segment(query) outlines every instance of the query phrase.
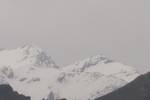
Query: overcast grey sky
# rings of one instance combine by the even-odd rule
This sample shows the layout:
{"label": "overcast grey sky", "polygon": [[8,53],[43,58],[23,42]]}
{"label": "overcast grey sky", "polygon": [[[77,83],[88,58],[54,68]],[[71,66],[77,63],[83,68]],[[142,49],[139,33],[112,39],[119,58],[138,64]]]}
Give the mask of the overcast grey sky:
{"label": "overcast grey sky", "polygon": [[85,58],[90,56],[99,54],[103,54],[111,58],[129,65],[137,67],[141,71],[150,71],[150,8],[150,0],[0,0],[0,48],[12,48],[26,44],[33,43],[39,46],[47,51],[53,58],[58,64],[62,66],[70,64],[77,60]]}

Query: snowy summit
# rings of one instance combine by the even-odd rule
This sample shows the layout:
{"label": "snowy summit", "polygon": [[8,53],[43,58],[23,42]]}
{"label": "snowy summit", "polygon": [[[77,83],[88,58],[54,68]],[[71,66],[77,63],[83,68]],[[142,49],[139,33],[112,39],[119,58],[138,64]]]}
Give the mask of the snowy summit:
{"label": "snowy summit", "polygon": [[41,100],[44,98],[53,98],[58,99],[65,98],[68,100],[92,100],[95,98],[102,96],[115,90],[125,85],[135,79],[139,75],[135,68],[116,62],[105,57],[100,55],[94,56],[91,57],[81,61],[79,61],[74,64],[72,64],[68,66],[60,68],[61,67],[57,66],[50,56],[48,55],[41,49],[36,46],[32,45],[25,45],[25,46],[10,50],[5,49],[0,51],[0,83],[3,84],[7,83],[11,85],[15,91],[17,91],[22,94],[29,96],[31,96],[31,100]]}

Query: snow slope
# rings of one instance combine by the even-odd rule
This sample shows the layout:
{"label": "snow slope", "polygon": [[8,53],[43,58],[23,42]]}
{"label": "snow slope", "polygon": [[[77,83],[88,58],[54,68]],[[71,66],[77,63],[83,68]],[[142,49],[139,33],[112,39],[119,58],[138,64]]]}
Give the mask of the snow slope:
{"label": "snow slope", "polygon": [[62,71],[57,80],[58,81],[52,91],[55,91],[54,94],[57,94],[57,97],[62,98],[66,98],[69,100],[93,100],[94,98],[102,96],[119,88],[130,82],[134,79],[139,75],[136,70],[135,68],[128,66],[122,64],[111,60],[106,58],[106,57],[100,55],[96,55],[98,56],[91,57],[82,61],[77,62],[74,64],[63,68]]}
{"label": "snow slope", "polygon": [[14,89],[20,93],[30,96],[31,96],[32,100],[42,100],[42,98],[46,98],[50,94],[54,94],[54,97],[59,99],[60,98],[65,98],[69,100],[92,100],[97,97],[99,97],[115,90],[121,87],[130,82],[134,79],[139,75],[136,70],[135,68],[128,66],[122,64],[111,60],[106,58],[106,57],[100,55],[91,57],[87,59],[80,61],[76,62],[76,63],[62,68],[56,65],[54,61],[42,50],[36,46],[32,45],[25,45],[25,46],[10,50],[1,50],[0,53],[0,83],[4,82],[4,80],[10,84]]}
{"label": "snow slope", "polygon": [[52,85],[55,79],[55,78],[59,72],[59,68],[51,58],[51,57],[47,55],[44,51],[37,47],[33,45],[25,45],[25,46],[17,48],[18,49],[8,50],[4,50],[0,51],[0,75],[2,78],[0,79],[6,80],[14,89],[15,90],[22,94],[28,95],[32,97],[32,100],[42,100],[42,98],[47,96],[48,95],[50,86]]}
{"label": "snow slope", "polygon": [[28,65],[38,66],[41,67],[39,66],[52,67],[58,67],[51,58],[51,57],[46,54],[46,53],[36,46],[32,45],[25,45],[22,47],[20,47],[16,49],[9,50],[5,50],[5,49],[0,51],[0,66],[8,66],[12,68],[13,69],[14,69],[21,66]]}

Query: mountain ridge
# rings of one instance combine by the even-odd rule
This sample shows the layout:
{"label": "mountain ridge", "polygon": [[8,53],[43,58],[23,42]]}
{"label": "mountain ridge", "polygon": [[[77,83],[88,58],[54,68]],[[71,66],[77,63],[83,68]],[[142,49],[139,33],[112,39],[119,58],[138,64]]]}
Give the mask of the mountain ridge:
{"label": "mountain ridge", "polygon": [[[5,80],[12,86],[15,91],[17,91],[22,94],[31,96],[32,100],[42,100],[43,98],[47,98],[47,97],[51,92],[53,93],[55,98],[58,99],[65,98],[69,100],[75,100],[73,99],[80,100],[92,100],[97,97],[102,96],[115,90],[125,85],[137,77],[139,74],[136,70],[136,69],[131,67],[114,61],[109,59],[102,55],[93,56],[74,64],[65,67],[61,67],[57,66],[50,56],[49,56],[41,49],[36,46],[30,45],[25,45],[25,46],[17,48],[18,49],[8,50],[4,50],[0,51],[0,59],[3,63],[0,63],[0,76]],[[40,90],[39,89],[39,87],[41,92],[36,92]],[[86,94],[87,95],[89,96],[85,98]]]}

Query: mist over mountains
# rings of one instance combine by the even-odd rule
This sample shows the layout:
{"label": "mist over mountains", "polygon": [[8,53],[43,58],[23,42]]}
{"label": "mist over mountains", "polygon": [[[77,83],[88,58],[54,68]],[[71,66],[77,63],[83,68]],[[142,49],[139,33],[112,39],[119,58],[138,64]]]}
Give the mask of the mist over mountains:
{"label": "mist over mountains", "polygon": [[[51,56],[47,55],[47,53],[38,47],[34,45],[24,45],[26,46],[19,47],[15,49],[5,49],[0,51],[0,83],[3,85],[8,84],[16,91],[20,94],[31,97],[31,100],[57,100],[61,99],[74,100],[93,100],[96,98],[103,97],[103,96],[113,92],[127,85],[140,75],[136,69],[130,66],[128,66],[110,59],[102,55],[100,55],[92,56],[88,58],[83,60],[77,61],[73,64],[67,66],[61,67],[56,64],[53,60]],[[18,99],[13,99],[16,100]]]}

